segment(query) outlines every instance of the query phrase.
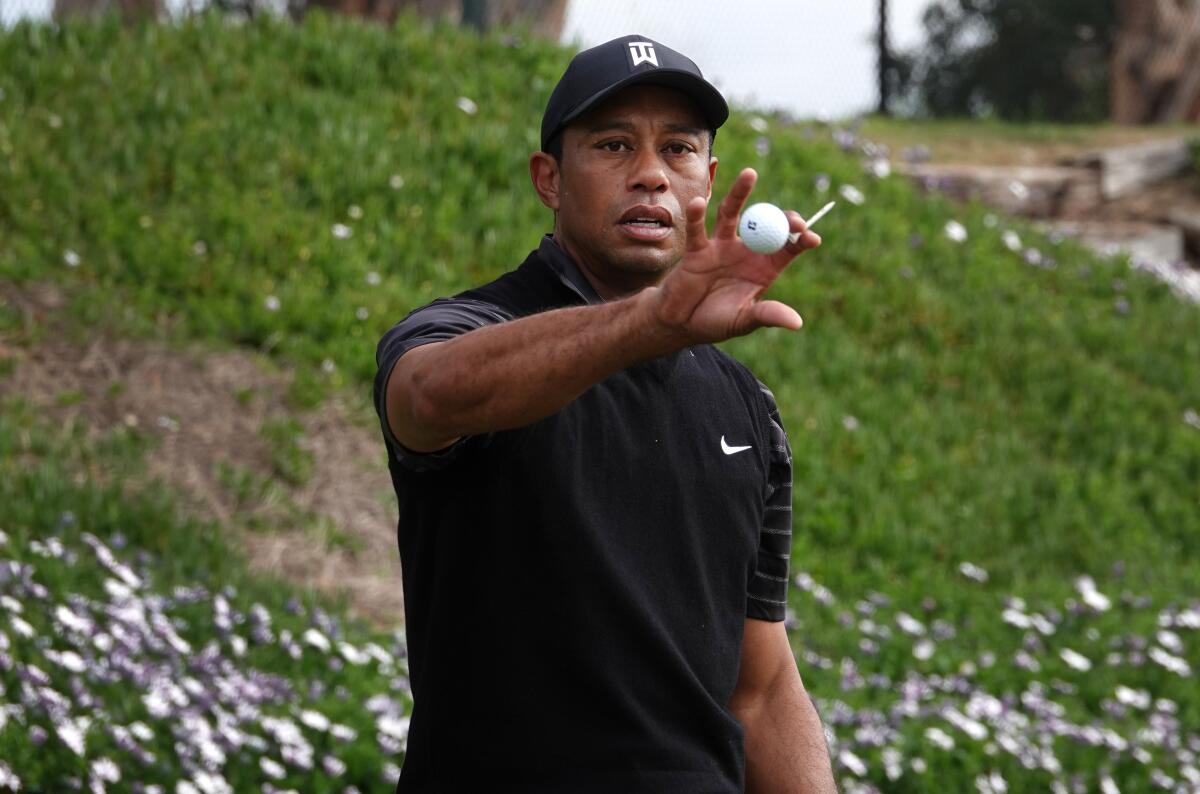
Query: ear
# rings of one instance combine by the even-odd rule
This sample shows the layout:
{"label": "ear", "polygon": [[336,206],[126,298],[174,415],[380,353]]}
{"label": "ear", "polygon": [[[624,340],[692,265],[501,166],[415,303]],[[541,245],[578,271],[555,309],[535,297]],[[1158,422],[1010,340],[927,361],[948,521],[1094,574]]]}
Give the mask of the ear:
{"label": "ear", "polygon": [[529,165],[531,179],[541,201],[549,209],[557,211],[559,206],[560,172],[557,161],[550,155],[541,151],[531,153]]}
{"label": "ear", "polygon": [[715,182],[718,164],[718,158],[712,155],[708,166],[709,174],[709,181],[708,185],[707,198],[711,200],[713,186]]}

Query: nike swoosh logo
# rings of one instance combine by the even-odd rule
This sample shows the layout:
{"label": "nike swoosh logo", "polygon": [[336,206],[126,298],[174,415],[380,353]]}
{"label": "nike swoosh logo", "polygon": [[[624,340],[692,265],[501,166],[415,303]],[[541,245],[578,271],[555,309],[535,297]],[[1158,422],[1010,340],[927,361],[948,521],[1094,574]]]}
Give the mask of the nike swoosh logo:
{"label": "nike swoosh logo", "polygon": [[721,444],[721,448],[725,455],[732,455],[752,448],[750,445],[742,446],[732,446],[728,445],[723,435],[720,440]]}

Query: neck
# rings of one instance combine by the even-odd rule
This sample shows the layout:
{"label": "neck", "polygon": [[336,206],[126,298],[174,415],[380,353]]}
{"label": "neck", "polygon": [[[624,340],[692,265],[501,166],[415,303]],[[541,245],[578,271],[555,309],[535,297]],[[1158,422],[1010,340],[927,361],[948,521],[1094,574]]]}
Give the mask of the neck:
{"label": "neck", "polygon": [[560,235],[556,228],[553,238],[556,244],[571,257],[597,294],[605,301],[617,300],[634,294],[648,287],[656,285],[664,279],[667,272],[642,272],[619,270],[614,268],[599,266],[593,262],[565,236]]}

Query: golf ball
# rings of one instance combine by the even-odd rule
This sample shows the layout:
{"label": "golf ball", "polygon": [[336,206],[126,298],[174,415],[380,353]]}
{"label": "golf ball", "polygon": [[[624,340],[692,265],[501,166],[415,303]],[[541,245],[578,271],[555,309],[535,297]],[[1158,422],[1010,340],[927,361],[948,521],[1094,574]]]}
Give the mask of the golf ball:
{"label": "golf ball", "polygon": [[775,205],[768,203],[757,203],[746,209],[741,216],[738,229],[739,234],[746,247],[755,252],[765,254],[775,253],[784,247],[788,240],[789,222],[783,211]]}

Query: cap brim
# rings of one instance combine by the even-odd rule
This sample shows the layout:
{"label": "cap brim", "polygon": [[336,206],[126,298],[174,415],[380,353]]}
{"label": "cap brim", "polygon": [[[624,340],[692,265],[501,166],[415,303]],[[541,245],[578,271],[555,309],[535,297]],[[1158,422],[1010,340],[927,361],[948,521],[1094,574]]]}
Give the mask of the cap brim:
{"label": "cap brim", "polygon": [[667,68],[659,68],[635,73],[589,97],[565,115],[557,126],[543,142],[543,146],[555,135],[576,119],[607,98],[624,89],[634,85],[659,85],[680,90],[696,102],[710,127],[714,131],[727,121],[729,113],[728,105],[718,90],[706,81],[687,71]]}

